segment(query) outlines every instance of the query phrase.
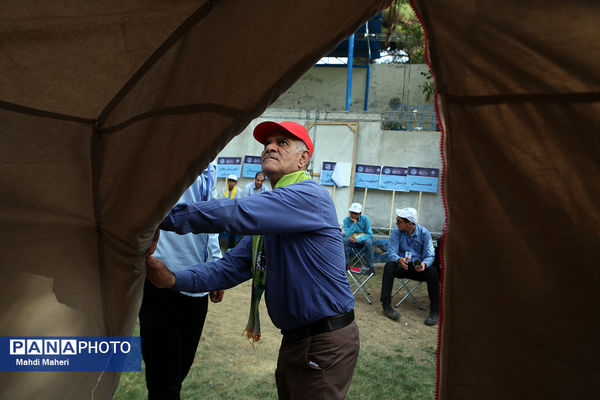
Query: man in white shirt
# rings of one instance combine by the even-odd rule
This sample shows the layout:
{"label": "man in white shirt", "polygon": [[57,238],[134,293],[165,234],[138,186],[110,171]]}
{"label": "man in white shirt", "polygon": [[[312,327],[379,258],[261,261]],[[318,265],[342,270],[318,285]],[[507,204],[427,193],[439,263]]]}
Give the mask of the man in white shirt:
{"label": "man in white shirt", "polygon": [[249,197],[249,196],[265,192],[271,189],[265,185],[265,177],[262,171],[256,173],[254,181],[247,184],[244,189],[243,197]]}
{"label": "man in white shirt", "polygon": [[[145,364],[145,376],[149,399],[179,399],[183,381],[191,368],[202,332],[208,305],[208,293],[190,293],[157,288],[149,281],[145,281],[144,295],[139,315],[142,346],[142,354]],[[179,235],[173,232],[162,231],[154,255],[159,259],[168,264],[171,271],[175,272],[196,264],[216,260],[221,258],[217,234],[193,234]],[[216,169],[213,164],[209,166],[186,191],[178,202],[202,202],[216,198]],[[224,291],[210,292],[210,297],[213,302],[220,302]]]}

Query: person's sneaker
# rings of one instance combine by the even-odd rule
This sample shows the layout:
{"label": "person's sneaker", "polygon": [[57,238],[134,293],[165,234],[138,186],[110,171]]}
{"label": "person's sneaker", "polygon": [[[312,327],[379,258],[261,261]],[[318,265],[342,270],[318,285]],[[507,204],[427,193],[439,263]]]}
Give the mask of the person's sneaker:
{"label": "person's sneaker", "polygon": [[361,273],[366,275],[373,274],[375,275],[374,267],[368,268],[365,267],[361,269]]}
{"label": "person's sneaker", "polygon": [[401,318],[401,314],[396,311],[390,306],[385,307],[384,305],[383,310],[384,315],[391,319],[395,321]]}
{"label": "person's sneaker", "polygon": [[439,317],[439,313],[437,313],[431,312],[428,316],[424,322],[425,325],[432,326],[436,325],[438,322]]}

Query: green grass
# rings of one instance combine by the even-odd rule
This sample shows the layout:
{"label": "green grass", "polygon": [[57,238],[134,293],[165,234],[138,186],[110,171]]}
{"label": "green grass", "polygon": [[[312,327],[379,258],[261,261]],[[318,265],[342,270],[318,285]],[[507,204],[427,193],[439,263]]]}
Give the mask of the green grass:
{"label": "green grass", "polygon": [[426,360],[418,361],[413,355],[409,355],[400,347],[395,347],[388,351],[380,350],[361,352],[347,398],[356,400],[377,399],[433,399],[435,395],[434,391],[435,371],[435,351],[431,348],[430,355]]}
{"label": "green grass", "polygon": [[[270,323],[265,307],[261,305],[261,319],[263,327],[262,340],[253,348],[241,334],[246,322],[250,289],[249,284],[243,284],[226,292],[223,302],[218,304],[210,304],[206,322],[194,364],[184,383],[181,395],[183,399],[221,400],[226,399],[277,399],[274,375],[278,350],[281,338],[279,331]],[[427,314],[425,310],[419,310],[410,303],[404,303],[397,309],[403,314],[399,324],[382,316],[380,305],[375,302],[379,295],[380,280],[372,279],[369,283],[371,298],[375,303],[370,306],[361,295],[357,300],[355,311],[361,339],[361,351],[347,398],[351,400],[384,399],[410,399],[427,400],[434,399],[435,373],[435,349],[437,329],[424,326],[423,321]],[[123,372],[114,400],[139,400],[147,398],[143,372]],[[425,285],[422,285],[415,293],[421,303],[428,304]]]}
{"label": "green grass", "polygon": [[[419,363],[413,355],[407,355],[399,346],[388,351],[361,351],[347,398],[357,400],[380,399],[434,399],[435,352],[431,348],[429,358]],[[223,399],[277,399],[273,371],[258,370],[253,368],[234,370],[231,366],[234,361],[226,357],[214,363],[202,363],[195,365],[186,379],[182,393],[182,398]],[[129,399],[134,400],[147,398],[143,373],[123,373],[115,399]]]}

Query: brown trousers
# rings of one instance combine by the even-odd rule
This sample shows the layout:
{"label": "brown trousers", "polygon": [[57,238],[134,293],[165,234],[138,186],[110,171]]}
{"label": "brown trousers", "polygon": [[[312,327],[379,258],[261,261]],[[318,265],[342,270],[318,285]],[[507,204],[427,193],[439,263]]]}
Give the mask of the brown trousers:
{"label": "brown trousers", "polygon": [[316,335],[295,341],[283,338],[281,345],[275,375],[279,400],[299,400],[303,399],[312,400],[331,400],[344,399],[351,383],[353,373],[359,354],[359,331],[357,325],[355,321],[345,327],[337,330]]}

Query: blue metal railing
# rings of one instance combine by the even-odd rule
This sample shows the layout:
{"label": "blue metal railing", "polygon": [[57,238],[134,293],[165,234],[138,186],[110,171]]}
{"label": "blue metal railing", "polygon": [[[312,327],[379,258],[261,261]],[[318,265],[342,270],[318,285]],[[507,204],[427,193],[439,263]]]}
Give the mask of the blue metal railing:
{"label": "blue metal railing", "polygon": [[419,130],[438,131],[440,130],[436,119],[436,115],[434,106],[429,104],[411,105],[397,104],[399,105],[394,106],[393,110],[384,114],[382,124],[382,129],[387,130],[399,130],[410,131]]}

